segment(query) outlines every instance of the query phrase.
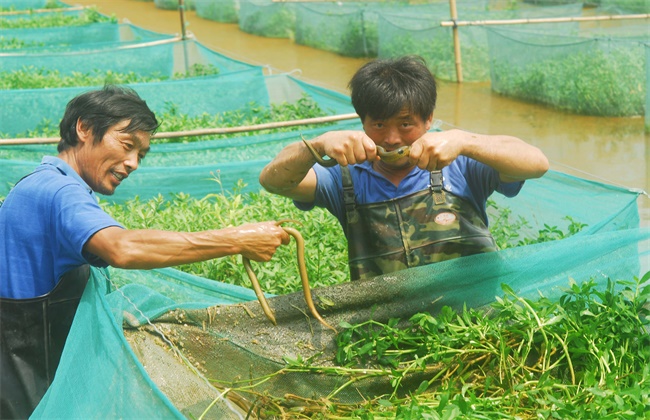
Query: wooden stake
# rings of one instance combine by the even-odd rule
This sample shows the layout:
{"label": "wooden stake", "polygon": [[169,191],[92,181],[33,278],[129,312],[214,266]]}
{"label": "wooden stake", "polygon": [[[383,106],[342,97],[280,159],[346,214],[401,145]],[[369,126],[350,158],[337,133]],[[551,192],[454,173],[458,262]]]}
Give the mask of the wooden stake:
{"label": "wooden stake", "polygon": [[187,39],[186,32],[185,15],[184,10],[185,12],[184,0],[178,0],[179,2],[179,12],[180,16],[181,28],[182,39],[185,40]]}
{"label": "wooden stake", "polygon": [[455,24],[457,20],[457,15],[456,0],[449,0],[450,2],[451,19],[454,24],[453,26],[453,42],[455,59],[455,63],[457,78],[457,83],[463,83],[462,62],[461,55],[460,42],[458,32],[458,28]]}

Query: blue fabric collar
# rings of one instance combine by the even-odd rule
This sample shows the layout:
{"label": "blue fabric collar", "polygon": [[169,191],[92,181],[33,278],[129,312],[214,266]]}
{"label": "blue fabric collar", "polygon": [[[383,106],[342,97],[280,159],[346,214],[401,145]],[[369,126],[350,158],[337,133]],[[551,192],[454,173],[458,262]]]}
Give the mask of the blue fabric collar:
{"label": "blue fabric collar", "polygon": [[41,167],[44,169],[50,169],[49,166],[54,168],[64,175],[69,176],[73,178],[79,182],[91,195],[95,195],[93,191],[88,185],[79,175],[68,163],[61,159],[57,157],[53,156],[44,156],[41,163]]}

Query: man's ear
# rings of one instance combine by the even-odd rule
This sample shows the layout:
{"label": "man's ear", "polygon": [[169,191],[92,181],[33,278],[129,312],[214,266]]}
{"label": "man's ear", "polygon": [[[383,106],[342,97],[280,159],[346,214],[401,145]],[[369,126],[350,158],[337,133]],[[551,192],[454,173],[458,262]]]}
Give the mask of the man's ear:
{"label": "man's ear", "polygon": [[87,143],[88,142],[92,143],[93,137],[92,129],[82,122],[81,118],[78,118],[76,125],[76,129],[78,140],[83,143]]}
{"label": "man's ear", "polygon": [[433,112],[428,118],[425,123],[426,127],[426,130],[429,131],[431,127],[433,119]]}

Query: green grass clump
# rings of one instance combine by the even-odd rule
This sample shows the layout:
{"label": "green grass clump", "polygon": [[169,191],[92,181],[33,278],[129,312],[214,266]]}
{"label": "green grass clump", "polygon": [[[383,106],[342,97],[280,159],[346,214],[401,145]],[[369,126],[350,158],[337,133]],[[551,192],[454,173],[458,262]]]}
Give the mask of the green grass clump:
{"label": "green grass clump", "polygon": [[498,206],[494,200],[488,199],[487,206],[490,212],[489,218],[490,222],[489,228],[498,248],[502,250],[508,248],[519,246],[552,241],[567,238],[583,230],[587,225],[576,220],[570,216],[566,216],[562,219],[567,222],[567,226],[563,228],[553,225],[546,224],[534,234],[527,236],[523,234],[524,230],[530,230],[530,223],[524,217],[520,216],[515,219],[512,218],[512,212],[510,208]]}
{"label": "green grass clump", "polygon": [[[161,122],[158,132],[174,132],[217,127],[221,128],[236,127],[321,117],[327,114],[314,100],[305,95],[294,103],[285,102],[277,104],[271,104],[270,108],[259,105],[253,102],[240,109],[227,111],[217,114],[204,113],[197,116],[190,116],[181,112],[177,106],[171,104],[157,117]],[[210,137],[216,139],[237,136],[253,135],[291,131],[296,130],[296,126],[246,132],[214,135]],[[188,137],[164,138],[155,139],[155,143],[183,143],[201,141],[203,137],[189,136]],[[309,129],[317,125],[302,125],[300,129]],[[246,153],[246,149],[240,151]]]}
{"label": "green grass clump", "polygon": [[[306,249],[307,269],[312,287],[330,286],[349,280],[347,242],[338,220],[326,210],[319,208],[306,212],[297,209],[289,199],[262,191],[257,193],[241,193],[244,185],[240,185],[231,192],[220,191],[219,181],[215,178],[215,193],[199,199],[181,192],[166,200],[162,195],[145,201],[136,198],[123,204],[102,203],[103,209],[128,229],[155,229],[179,231],[199,231],[268,220],[290,219],[299,222],[295,226],[304,236]],[[256,264],[256,271],[263,289],[269,293],[280,295],[302,290],[296,259],[295,246],[280,247],[272,260],[263,264]],[[175,267],[180,270],[198,276],[250,288],[250,283],[243,267],[240,255]],[[521,225],[515,224],[509,227],[505,225],[510,212],[507,208],[497,209],[504,221],[497,223],[494,231],[495,239],[502,248],[562,239],[576,233],[583,225],[573,222],[567,232],[555,227],[548,226],[541,230],[536,238],[521,238],[510,233],[519,230]]]}
{"label": "green grass clump", "polygon": [[196,64],[191,66],[187,73],[176,72],[171,78],[159,72],[154,72],[148,75],[142,75],[133,71],[123,72],[96,69],[86,72],[73,71],[69,74],[63,74],[58,70],[53,70],[42,67],[37,67],[32,65],[24,66],[20,69],[0,72],[0,89],[4,90],[19,89],[30,89],[53,88],[84,86],[101,86],[107,84],[126,84],[158,82],[173,79],[181,79],[219,74],[219,69],[212,65]]}
{"label": "green grass clump", "polygon": [[28,15],[28,17],[13,18],[9,19],[0,17],[0,29],[31,28],[43,28],[69,26],[78,26],[87,25],[92,23],[105,22],[110,22],[117,23],[117,18],[114,16],[108,17],[99,13],[95,6],[84,10],[78,15],[61,12]]}
{"label": "green grass clump", "polygon": [[18,38],[14,37],[9,38],[4,36],[0,36],[0,50],[15,50],[28,48],[35,47],[40,47],[46,45],[42,42],[34,41],[25,41]]}
{"label": "green grass clump", "polygon": [[546,104],[558,109],[584,115],[623,117],[645,115],[646,82],[645,57],[641,44],[633,48],[631,43],[614,44],[607,49],[600,47],[605,41],[601,40],[599,44],[593,44],[591,49],[541,61],[528,63],[525,67],[518,67],[508,63],[494,63],[495,82],[493,89],[499,93],[528,101]]}
{"label": "green grass clump", "polygon": [[[200,199],[193,198],[186,194],[176,194],[169,201],[160,196],[144,202],[136,198],[122,205],[103,203],[103,209],[129,229],[154,229],[184,231],[200,231],[263,221],[290,219],[298,222],[286,224],[295,228],[304,236],[307,269],[312,287],[328,286],[348,280],[347,257],[347,242],[336,219],[324,210],[318,209],[308,212],[299,211],[289,199],[264,192],[243,194],[236,190],[226,194],[212,194]],[[296,245],[280,247],[271,261],[264,263],[252,263],[264,292],[280,295],[302,290],[296,259]],[[182,271],[206,278],[247,287],[251,285],[241,261],[241,257],[238,255],[175,267]],[[219,186],[215,182],[215,193]]]}
{"label": "green grass clump", "polygon": [[[455,58],[451,33],[437,28],[424,33],[429,34],[428,38],[422,33],[396,33],[394,37],[380,36],[379,56],[387,58],[398,57],[407,53],[419,55],[425,59],[429,68],[438,80],[457,81],[457,76]],[[477,82],[490,80],[489,56],[487,45],[483,45],[477,42],[466,42],[461,44],[463,80]]]}

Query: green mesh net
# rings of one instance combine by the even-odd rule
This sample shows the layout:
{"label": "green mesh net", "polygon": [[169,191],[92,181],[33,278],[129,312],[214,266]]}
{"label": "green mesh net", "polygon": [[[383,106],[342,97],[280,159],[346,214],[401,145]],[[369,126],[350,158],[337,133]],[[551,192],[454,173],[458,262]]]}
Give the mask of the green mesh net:
{"label": "green mesh net", "polygon": [[[158,8],[165,10],[177,10],[179,7],[179,0],[154,0],[154,5]],[[183,2],[185,10],[195,10],[195,0],[185,0]]]}
{"label": "green mesh net", "polygon": [[650,13],[650,4],[645,0],[600,0],[598,4],[600,12],[605,14],[609,13],[616,14],[644,14]]}
{"label": "green mesh net", "polygon": [[[95,271],[83,298],[54,383],[35,412],[34,417],[81,418],[93,415],[98,408],[111,418],[168,417],[244,418],[251,401],[235,393],[221,396],[225,388],[261,382],[255,389],[279,398],[288,393],[308,398],[330,397],[334,402],[358,402],[365,397],[390,392],[390,384],[383,378],[368,377],[347,385],[345,378],[286,369],[286,358],[308,360],[325,367],[333,365],[334,334],[310,317],[300,293],[268,298],[279,324],[275,327],[265,317],[250,291],[187,275],[169,269],[124,274]],[[500,284],[507,284],[523,297],[533,298],[540,292],[550,298],[556,297],[572,278],[578,282],[595,277],[600,285],[608,278],[629,278],[647,266],[650,238],[649,229],[625,229],[597,233],[444,262],[357,282],[313,290],[316,301],[329,302],[319,312],[331,324],[360,322],[371,318],[381,322],[394,317],[407,317],[416,312],[428,311],[435,314],[444,305],[460,309],[463,305],[481,307],[500,294]],[[106,290],[110,276],[127,275],[133,282],[112,292]],[[406,390],[423,379],[422,374],[415,373],[402,384]]]}
{"label": "green mesh net", "polygon": [[[267,297],[279,323],[276,327],[266,319],[252,290],[230,284],[224,276],[210,279],[191,275],[172,268],[156,270],[93,269],[53,383],[34,414],[33,418],[118,418],[191,418],[244,419],[252,403],[246,395],[226,390],[254,384],[259,391],[278,398],[288,393],[309,398],[329,397],[332,401],[355,402],[391,391],[387,378],[369,376],[349,383],[347,378],[287,368],[287,360],[301,358],[326,367],[334,365],[335,335],[311,317],[301,292]],[[577,234],[555,241],[515,247],[488,254],[466,257],[393,273],[368,280],[314,288],[313,294],[320,313],[330,325],[407,317],[422,310],[435,314],[443,307],[483,307],[502,294],[501,284],[506,284],[523,297],[556,296],[572,281],[594,280],[601,285],[612,279],[630,279],[650,270],[650,229],[640,227],[638,201],[649,199],[640,192],[551,171],[542,178],[528,181],[516,199],[493,198],[499,206],[508,207],[511,220],[525,219],[520,236],[531,237],[549,225],[565,230],[573,219],[587,226]],[[113,49],[109,60],[124,71],[148,64],[143,73],[161,72],[169,76],[187,64],[212,64],[221,70],[213,75],[131,85],[160,116],[171,108],[190,116],[211,115],[234,110],[246,110],[251,102],[263,108],[308,99],[329,116],[354,112],[347,96],[283,75],[265,76],[261,68],[247,65],[209,51],[194,41],[139,48],[131,57],[126,50]],[[231,135],[210,135],[180,143],[157,141],[139,169],[109,198],[116,202],[183,192],[197,198],[243,185],[245,192],[259,192],[258,176],[262,168],[288,143],[332,129],[362,129],[355,119],[289,128],[283,131],[256,131]],[[33,131],[46,120],[58,122],[68,100],[91,87],[0,90],[2,131],[8,137]],[[14,183],[37,166],[44,154],[55,155],[56,145],[0,146],[0,196],[6,195]],[[131,27],[105,24],[71,29],[76,37],[50,32],[53,45],[71,44],[67,47],[87,57],[83,43],[66,40],[104,31],[112,44],[157,38]],[[78,71],[83,62],[70,53],[40,55],[40,63],[64,72]],[[3,70],[36,63],[31,56],[0,61]],[[401,392],[408,393],[423,379],[421,372],[405,378]],[[377,27],[409,17],[377,16]],[[422,21],[413,18],[410,30],[429,30]],[[101,49],[92,57],[106,62],[107,52]],[[272,16],[264,4],[257,13],[266,18]],[[241,3],[251,21],[251,2]],[[307,257],[317,244],[306,242]],[[307,238],[318,238],[318,232],[303,232]],[[122,37],[130,30],[135,38]],[[525,53],[529,62],[536,54]]]}
{"label": "green mesh net", "polygon": [[502,28],[490,28],[488,32],[490,54],[491,89],[497,92],[520,99],[547,104],[555,108],[581,114],[604,116],[641,116],[645,114],[647,68],[644,42],[635,39],[607,37],[573,37]]}
{"label": "green mesh net", "polygon": [[44,0],[0,0],[0,11],[11,10],[20,10],[39,9],[43,9],[47,7],[52,8],[66,8],[71,6],[60,1]]}
{"label": "green mesh net", "polygon": [[[44,54],[51,52],[107,49],[139,43],[170,39],[171,36],[150,31],[127,23],[121,24],[110,22],[95,23],[74,28],[68,27],[59,27],[32,29],[28,28],[5,29],[0,36],[6,41],[10,39],[20,46],[18,54],[33,53]],[[4,56],[8,56],[11,52],[7,51]]]}
{"label": "green mesh net", "polygon": [[195,0],[195,5],[196,15],[204,19],[227,23],[237,23],[239,19],[239,2],[234,0]]}
{"label": "green mesh net", "polygon": [[[102,62],[102,72],[126,73],[163,81],[136,83],[131,85],[142,95],[154,111],[160,112],[173,103],[189,115],[196,115],[204,112],[213,113],[245,107],[249,102],[255,102],[262,106],[269,106],[269,94],[261,67],[251,66],[211,51],[195,41],[190,40],[158,45],[151,45],[138,48],[128,48],[40,55],[10,56],[3,59],[0,65],[1,72],[23,71],[28,72],[36,68],[45,68],[49,71],[58,71],[61,75],[85,72],[91,73],[97,69],[97,63]],[[0,90],[0,98],[5,105],[0,112],[0,118],[3,122],[1,130],[4,137],[17,137],[47,122],[51,123],[59,120],[68,101],[90,87],[64,87],[66,88]],[[176,76],[191,73],[196,67],[213,69],[214,75],[171,81]],[[110,73],[105,80],[110,82]],[[26,108],[34,111],[25,112]]]}
{"label": "green mesh net", "polygon": [[[382,58],[396,57],[408,53],[420,55],[425,58],[432,71],[440,80],[457,81],[456,64],[451,27],[442,27],[439,23],[451,21],[448,5],[434,5],[437,7],[410,7],[398,8],[379,14],[378,33],[378,56]],[[462,61],[463,80],[470,82],[490,81],[490,57],[488,45],[487,26],[459,26],[458,31]],[[533,7],[510,10],[480,10],[476,8],[462,7],[458,9],[458,20],[465,21],[502,20],[515,19],[546,18],[561,16],[580,16],[582,12],[582,4],[572,4],[557,6]],[[578,28],[576,23],[555,23],[550,27],[546,24],[534,24],[540,30],[550,30],[554,33],[567,33]]]}
{"label": "green mesh net", "polygon": [[[0,14],[0,29],[10,29],[16,26],[16,22],[11,22],[20,20],[23,23],[28,23],[31,21],[33,26],[36,26],[38,21],[49,21],[60,17],[75,18],[79,18],[83,12],[77,9],[60,11],[61,10],[46,10],[44,8],[42,12],[31,14],[33,13],[5,14]],[[46,25],[38,25],[42,27]],[[53,26],[48,24],[47,26]]]}
{"label": "green mesh net", "polygon": [[239,27],[242,31],[252,34],[272,38],[290,38],[294,32],[295,23],[296,17],[294,4],[290,2],[275,2],[271,0],[239,0],[239,17],[238,21]]}

